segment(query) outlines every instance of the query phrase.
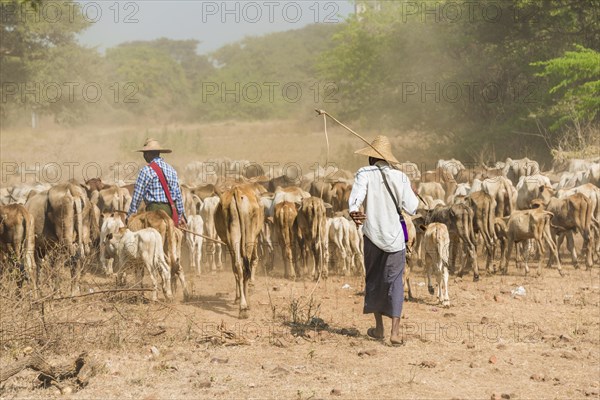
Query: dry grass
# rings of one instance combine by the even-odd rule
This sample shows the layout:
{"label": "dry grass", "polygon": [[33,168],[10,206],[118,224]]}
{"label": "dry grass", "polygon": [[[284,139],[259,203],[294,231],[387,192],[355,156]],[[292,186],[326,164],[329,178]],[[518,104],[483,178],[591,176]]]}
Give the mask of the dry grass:
{"label": "dry grass", "polygon": [[[1,186],[12,185],[20,180],[67,181],[72,170],[76,179],[95,177],[100,169],[103,179],[114,182],[115,176],[126,181],[135,180],[136,168],[127,169],[127,163],[134,163],[133,167],[140,167],[144,162],[140,154],[132,152],[140,147],[146,137],[154,137],[175,152],[164,157],[181,172],[189,162],[224,157],[241,160],[251,160],[261,164],[274,163],[281,165],[292,162],[300,165],[303,173],[309,173],[317,164],[324,165],[327,155],[322,120],[311,116],[302,121],[232,122],[205,124],[154,126],[83,127],[71,129],[57,127],[41,128],[35,131],[28,129],[3,129],[1,133],[2,153],[2,162],[8,165],[16,162],[22,169],[21,174],[10,174],[8,167],[2,169]],[[396,156],[401,160],[410,160],[432,166],[437,156],[433,151],[432,140],[416,132],[404,132],[399,130],[387,132],[360,132],[369,139],[380,133],[389,135],[392,139]],[[341,168],[354,170],[366,163],[364,158],[352,153],[365,145],[342,129],[329,124],[330,144],[329,161]],[[59,180],[54,173],[57,168],[62,172]],[[114,171],[117,164],[121,165],[119,172]],[[36,163],[40,171],[34,171]]]}

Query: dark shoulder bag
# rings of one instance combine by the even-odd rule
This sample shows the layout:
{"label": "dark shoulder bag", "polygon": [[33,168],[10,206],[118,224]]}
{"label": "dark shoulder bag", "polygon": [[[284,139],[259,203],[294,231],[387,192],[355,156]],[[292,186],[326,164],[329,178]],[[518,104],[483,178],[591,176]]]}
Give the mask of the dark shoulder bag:
{"label": "dark shoulder bag", "polygon": [[382,169],[378,167],[379,170],[383,179],[384,184],[387,190],[393,201],[400,219],[400,221],[404,236],[406,244],[409,240],[408,236],[408,232],[406,222],[403,215],[401,207],[395,197],[390,187],[386,177]]}

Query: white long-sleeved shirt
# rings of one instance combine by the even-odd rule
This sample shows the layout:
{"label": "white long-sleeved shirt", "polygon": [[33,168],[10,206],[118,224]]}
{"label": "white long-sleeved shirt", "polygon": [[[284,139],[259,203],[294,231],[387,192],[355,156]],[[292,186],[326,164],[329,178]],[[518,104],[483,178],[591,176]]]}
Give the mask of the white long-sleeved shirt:
{"label": "white long-sleeved shirt", "polygon": [[419,202],[411,187],[409,179],[403,172],[393,169],[384,161],[378,161],[376,165],[360,168],[357,172],[349,200],[349,212],[358,211],[361,205],[364,205],[366,220],[364,221],[363,232],[380,250],[387,252],[396,252],[405,249],[405,241],[398,213],[393,201],[385,186],[379,168],[381,168],[396,199],[407,213],[412,215],[416,212]]}

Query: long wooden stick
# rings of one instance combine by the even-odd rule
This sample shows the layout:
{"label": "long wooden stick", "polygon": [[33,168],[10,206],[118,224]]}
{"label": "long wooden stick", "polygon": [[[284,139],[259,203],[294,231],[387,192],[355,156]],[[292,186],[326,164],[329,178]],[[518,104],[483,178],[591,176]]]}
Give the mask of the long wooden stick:
{"label": "long wooden stick", "polygon": [[[189,233],[190,233],[194,235],[199,236],[207,240],[215,242],[224,245],[228,245],[224,242],[216,239],[214,239],[205,235],[194,232],[185,228],[177,227],[176,228]],[[112,212],[114,212],[126,214],[128,213],[122,210],[115,210]]]}
{"label": "long wooden stick", "polygon": [[225,242],[215,239],[209,237],[195,232],[185,228],[177,227],[177,229],[179,229],[183,231],[203,238],[207,240],[215,242],[223,245],[227,245]]}
{"label": "long wooden stick", "polygon": [[[381,158],[387,162],[392,169],[401,170],[396,165],[389,160],[385,158],[383,154],[369,142],[364,138],[346,125],[341,122],[337,119],[324,110],[320,109],[315,109],[318,115],[323,115],[330,118],[340,125],[355,136],[357,137],[370,147],[381,156]],[[423,202],[429,212],[429,208],[424,200],[419,194],[415,192],[415,194],[421,202]]]}

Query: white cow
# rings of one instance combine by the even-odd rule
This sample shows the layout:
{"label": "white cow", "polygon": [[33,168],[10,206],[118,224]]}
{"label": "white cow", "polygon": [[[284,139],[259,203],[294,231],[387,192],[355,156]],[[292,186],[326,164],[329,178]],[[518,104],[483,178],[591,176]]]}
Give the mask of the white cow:
{"label": "white cow", "polygon": [[365,275],[364,255],[363,248],[363,241],[362,226],[357,228],[353,222],[347,221],[349,225],[349,240],[352,257],[352,266],[353,270],[361,276]]}
{"label": "white cow", "polygon": [[341,265],[338,269],[344,276],[348,274],[348,266],[352,264],[351,255],[351,251],[349,239],[349,231],[350,225],[348,220],[342,216],[339,216],[327,219],[326,231],[329,239],[328,242],[328,251],[330,258],[332,258],[336,266]]}
{"label": "white cow", "polygon": [[153,228],[147,228],[134,232],[122,227],[116,234],[109,233],[105,239],[105,249],[106,257],[111,258],[115,258],[118,266],[118,282],[122,282],[126,267],[130,265],[136,267],[143,263],[143,268],[136,268],[136,275],[140,272],[139,282],[142,287],[144,268],[148,271],[153,287],[152,298],[153,302],[157,300],[158,285],[155,273],[158,273],[162,279],[162,289],[166,299],[171,301],[173,297],[171,286],[171,274],[169,266],[165,259],[163,247],[163,239],[159,232]]}
{"label": "white cow", "polygon": [[185,241],[189,251],[191,262],[191,269],[196,271],[197,275],[201,275],[201,261],[203,241],[203,237],[193,234],[203,234],[204,230],[204,221],[200,215],[191,215],[187,217],[187,229],[193,232],[185,232]]}
{"label": "white cow", "polygon": [[203,252],[206,257],[202,257],[202,259],[206,260],[212,273],[215,274],[217,269],[222,270],[222,249],[221,244],[217,243],[216,241],[220,240],[215,227],[215,213],[220,201],[219,196],[212,196],[204,199],[204,200],[199,206],[199,214],[203,221],[203,234],[209,238],[214,239],[204,241],[204,248]]}
{"label": "white cow", "polygon": [[125,226],[122,220],[119,216],[115,216],[114,214],[104,216],[101,228],[100,237],[100,259],[102,267],[106,275],[110,275],[114,274],[113,267],[114,258],[112,257],[107,258],[104,250],[106,237],[110,234],[116,234],[119,230]]}
{"label": "white cow", "polygon": [[514,194],[514,188],[511,181],[503,176],[484,179],[482,183],[482,191],[492,197],[496,201],[495,217],[502,217],[510,215],[514,208],[516,201]]}
{"label": "white cow", "polygon": [[516,187],[517,193],[517,197],[516,206],[518,210],[529,209],[532,200],[538,197],[540,186],[552,186],[549,178],[540,174],[528,176],[521,176]]}
{"label": "white cow", "polygon": [[460,160],[452,159],[447,160],[439,159],[436,165],[436,168],[442,168],[448,171],[456,178],[456,177],[460,171],[465,169],[465,167]]}
{"label": "white cow", "polygon": [[421,256],[425,263],[429,293],[434,295],[434,289],[431,280],[431,275],[435,274],[438,286],[437,297],[442,305],[448,307],[450,303],[448,292],[448,284],[449,270],[448,272],[450,239],[448,230],[446,225],[441,223],[432,223],[426,226],[421,226],[425,231],[421,247],[422,254]]}

